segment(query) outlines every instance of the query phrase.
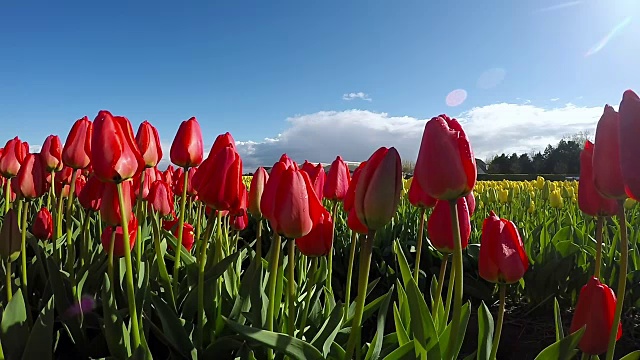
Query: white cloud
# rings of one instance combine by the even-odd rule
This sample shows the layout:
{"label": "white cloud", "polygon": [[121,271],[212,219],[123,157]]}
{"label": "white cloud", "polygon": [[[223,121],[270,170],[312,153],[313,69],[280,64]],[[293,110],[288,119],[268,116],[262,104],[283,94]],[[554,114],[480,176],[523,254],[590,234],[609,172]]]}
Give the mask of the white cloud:
{"label": "white cloud", "polygon": [[561,99],[559,98],[555,97],[557,98],[551,98],[550,100],[551,102],[555,102]]}
{"label": "white cloud", "polygon": [[[259,166],[270,166],[285,152],[297,162],[309,161],[330,163],[338,154],[348,161],[364,161],[380,146],[395,146],[404,160],[415,161],[426,120],[407,116],[394,116],[384,113],[353,109],[344,111],[324,111],[311,114],[295,116],[288,119],[289,127],[278,136],[260,141],[237,141],[237,147],[243,159],[245,172],[251,172]],[[501,103],[473,108],[457,115],[469,137],[476,157],[483,159],[498,153],[527,152],[544,149],[545,145],[557,143],[562,137],[586,130],[593,132],[598,119],[602,113],[604,107],[581,107],[571,104],[547,109],[528,104]]]}
{"label": "white cloud", "polygon": [[347,93],[343,94],[342,99],[345,100],[350,101],[352,100],[359,99],[367,101],[372,101],[371,97],[367,94],[362,92],[352,93]]}

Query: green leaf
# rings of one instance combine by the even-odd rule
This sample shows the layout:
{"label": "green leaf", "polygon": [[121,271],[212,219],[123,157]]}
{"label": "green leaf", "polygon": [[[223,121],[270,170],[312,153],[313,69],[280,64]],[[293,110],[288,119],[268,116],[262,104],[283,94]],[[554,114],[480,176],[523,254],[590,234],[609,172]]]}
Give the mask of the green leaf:
{"label": "green leaf", "polygon": [[321,350],[324,356],[328,356],[331,349],[331,345],[341,328],[343,315],[343,308],[340,302],[332,311],[330,317],[325,322],[311,343],[316,349]]}
{"label": "green leaf", "polygon": [[576,348],[580,341],[587,327],[584,327],[568,336],[556,342],[543,350],[535,359],[538,360],[568,360],[573,358],[578,352]]}
{"label": "green leaf", "polygon": [[412,273],[407,260],[398,241],[396,239],[393,244],[393,250],[397,257],[399,266],[402,274],[403,284],[407,287],[409,282],[412,277]]}
{"label": "green leaf", "polygon": [[626,355],[619,360],[639,360],[640,358],[640,350],[636,350],[638,351],[635,351]]}
{"label": "green leaf", "polygon": [[26,308],[23,295],[21,289],[18,289],[9,302],[3,313],[0,324],[1,338],[5,355],[7,359],[12,359],[19,358],[24,350],[29,332],[28,326],[26,322],[27,318]]}
{"label": "green leaf", "polygon": [[[190,265],[195,263],[196,258],[181,245],[180,248],[181,252],[180,261],[186,265]],[[176,237],[170,232],[162,228],[162,234],[169,244],[175,249],[178,243]]]}
{"label": "green leaf", "polygon": [[562,325],[562,321],[560,311],[560,307],[556,297],[555,299],[554,297],[554,313],[555,323],[556,337],[556,341],[560,341],[564,337],[564,333]]}
{"label": "green leaf", "polygon": [[54,310],[54,301],[51,297],[41,312],[32,329],[26,344],[25,350],[22,356],[22,360],[28,360],[32,359],[37,360],[46,360],[53,359]]}
{"label": "green leaf", "polygon": [[421,353],[427,352],[435,346],[438,342],[438,337],[434,323],[429,310],[423,296],[413,278],[409,278],[408,285],[406,291],[411,314],[413,318],[411,322],[411,328],[413,333],[413,337],[419,347],[416,349]]}
{"label": "green leaf", "polygon": [[166,337],[172,344],[184,357],[188,357],[194,347],[188,335],[183,327],[180,319],[166,302],[157,295],[152,293],[152,302],[157,311],[157,314],[161,321],[163,330]]}
{"label": "green leaf", "polygon": [[384,335],[386,316],[388,312],[391,298],[394,290],[392,286],[383,301],[380,307],[378,312],[377,323],[377,328],[376,333],[369,349],[365,357],[365,360],[376,360],[380,358],[380,354],[382,349],[382,343]]}
{"label": "green leaf", "polygon": [[131,352],[130,345],[130,339],[129,332],[117,309],[110,281],[108,275],[104,274],[102,293],[105,333],[106,342],[110,352],[115,358],[128,358]]}
{"label": "green leaf", "polygon": [[385,357],[384,360],[399,360],[411,358],[412,357],[408,355],[415,349],[414,340],[412,340],[398,348]]}
{"label": "green leaf", "polygon": [[479,307],[478,312],[478,324],[479,328],[478,337],[478,346],[477,353],[478,355],[477,360],[488,360],[491,352],[493,339],[494,329],[494,323],[493,318],[487,306],[483,301]]}
{"label": "green leaf", "polygon": [[398,342],[400,346],[402,346],[409,342],[410,340],[409,336],[405,327],[402,321],[400,313],[395,303],[394,304],[394,319],[395,327],[398,338]]}
{"label": "green leaf", "polygon": [[224,318],[225,321],[230,328],[246,338],[257,342],[265,346],[285,354],[294,359],[305,360],[305,359],[314,360],[320,360],[324,359],[323,355],[312,345],[300,340],[285,334],[277,333],[244,326]]}
{"label": "green leaf", "polygon": [[[470,316],[470,303],[469,301],[463,305],[461,311],[461,315],[460,326],[458,330],[458,335],[454,349],[453,357],[457,358],[463,343],[466,333],[468,323]],[[449,324],[443,333],[440,338],[440,344],[443,351],[448,347],[449,336],[451,329],[451,324]]]}

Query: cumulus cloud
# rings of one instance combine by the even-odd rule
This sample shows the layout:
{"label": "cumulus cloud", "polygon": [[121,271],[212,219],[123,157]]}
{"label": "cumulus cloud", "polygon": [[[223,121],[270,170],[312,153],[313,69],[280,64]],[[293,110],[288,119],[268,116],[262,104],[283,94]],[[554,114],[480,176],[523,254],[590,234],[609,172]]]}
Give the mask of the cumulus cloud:
{"label": "cumulus cloud", "polygon": [[362,92],[352,93],[347,93],[343,94],[342,99],[345,100],[349,101],[357,99],[363,100],[371,102],[372,100],[370,96],[367,94]]}

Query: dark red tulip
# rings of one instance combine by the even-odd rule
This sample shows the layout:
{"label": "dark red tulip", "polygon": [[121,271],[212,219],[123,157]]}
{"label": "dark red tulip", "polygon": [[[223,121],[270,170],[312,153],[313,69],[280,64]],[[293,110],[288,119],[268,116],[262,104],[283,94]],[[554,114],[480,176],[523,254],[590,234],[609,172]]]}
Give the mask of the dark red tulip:
{"label": "dark red tulip", "polygon": [[321,163],[314,165],[307,161],[303,165],[300,170],[307,173],[314,188],[315,193],[321,202],[324,196],[324,192],[323,192],[325,181],[325,172],[323,167]]}
{"label": "dark red tulip", "polygon": [[269,175],[263,167],[259,167],[253,175],[248,196],[248,210],[255,218],[262,219],[262,213],[260,208],[260,204],[261,200],[264,190],[266,184],[269,178]]}
{"label": "dark red tulip", "polygon": [[476,202],[475,197],[473,191],[472,191],[465,197],[467,204],[468,209],[470,218],[475,212],[476,206]]}
{"label": "dark red tulip", "polygon": [[233,230],[240,231],[244,230],[248,226],[247,203],[247,199],[248,195],[246,187],[243,183],[242,186],[241,195],[238,207],[230,211],[231,216],[231,220],[230,225]]}
{"label": "dark red tulip", "polygon": [[36,154],[28,154],[22,164],[16,178],[12,181],[11,185],[14,192],[19,196],[25,199],[30,200],[37,198],[45,194],[48,189],[46,181],[46,173],[43,167],[42,158]]}
{"label": "dark red tulip", "polygon": [[432,197],[422,190],[419,182],[414,177],[411,181],[408,193],[408,199],[411,204],[415,207],[422,208],[431,208],[436,205],[437,199]]}
{"label": "dark red tulip", "polygon": [[62,157],[62,146],[60,138],[56,135],[49,135],[45,140],[43,145],[40,151],[40,155],[44,164],[46,172],[59,171],[63,168]]}
{"label": "dark red tulip", "polygon": [[[592,277],[589,281],[582,289],[580,293],[570,328],[571,333],[577,331],[586,325],[585,332],[578,346],[580,350],[589,355],[596,355],[601,354],[607,351],[609,336],[614,325],[614,316],[617,300],[613,290],[606,285],[601,283],[597,278]],[[618,329],[616,339],[619,340],[622,334],[622,327],[620,323],[616,324]]]}
{"label": "dark red tulip", "polygon": [[201,168],[196,175],[203,175],[208,181],[200,181],[199,186],[196,190],[200,200],[209,206],[217,210],[231,210],[238,207],[240,202],[244,185],[242,178],[242,161],[238,153],[231,147],[226,147],[215,154],[212,158],[208,158],[206,162],[210,162],[206,169],[212,169],[216,172],[209,173],[205,173],[205,167]]}
{"label": "dark red tulip", "polygon": [[[438,200],[431,214],[428,219],[427,226],[428,237],[434,247],[444,253],[452,253],[454,248],[454,244],[452,228],[452,222],[449,201]],[[462,249],[467,247],[471,232],[470,216],[466,198],[462,197],[457,200],[457,207]]]}
{"label": "dark red tulip", "polygon": [[580,155],[580,174],[578,192],[578,202],[580,210],[586,214],[592,216],[612,216],[616,214],[618,206],[614,199],[605,198],[597,191],[593,180],[594,178],[593,169],[592,165],[593,161],[594,144],[587,140],[585,146]]}
{"label": "dark red tulip", "polygon": [[159,163],[163,156],[162,149],[157,129],[145,120],[139,127],[135,139],[146,167],[149,168],[155,167]]}
{"label": "dark red tulip", "polygon": [[124,210],[121,210],[118,197],[117,184],[110,182],[104,183],[104,187],[100,207],[100,212],[102,219],[107,225],[116,226],[120,225],[122,222],[122,213],[125,212],[128,220],[133,216],[132,211],[132,200],[133,194],[131,181],[126,181],[122,183]]}
{"label": "dark red tulip", "polygon": [[11,207],[8,212],[4,216],[2,223],[0,226],[0,255],[4,260],[15,261],[20,256],[21,248],[21,234],[17,211]]}
{"label": "dark red tulip", "polygon": [[593,155],[593,161],[594,183],[597,190],[606,198],[618,199],[622,199],[626,198],[625,189],[620,162],[620,122],[618,114],[611,106],[606,105],[603,113],[597,125]]}
{"label": "dark red tulip", "polygon": [[489,217],[484,220],[482,232],[481,244],[478,262],[479,272],[481,277],[490,282],[511,284],[519,281],[524,275],[529,265],[528,257],[526,255],[520,235],[514,223],[508,220],[499,218],[492,210]]}
{"label": "dark red tulip", "polygon": [[432,197],[441,200],[453,200],[466,195],[472,190],[475,185],[477,174],[475,159],[466,134],[456,119],[452,119],[445,115],[441,115],[428,121],[425,127],[419,152],[414,173],[415,180],[419,181],[422,189]]}
{"label": "dark red tulip", "polygon": [[94,129],[91,142],[92,146],[91,157],[94,174],[104,182],[113,182],[118,183],[131,178],[140,173],[144,169],[145,164],[133,136],[133,131],[130,123],[127,118],[120,116],[113,116],[109,111],[101,110],[94,120]]}
{"label": "dark red tulip", "polygon": [[180,167],[184,168],[197,166],[201,164],[203,160],[203,140],[200,126],[195,117],[193,117],[188,120],[182,122],[175,137],[170,150],[170,156],[172,163]]}
{"label": "dark red tulip", "polygon": [[[190,223],[185,222],[183,227],[183,231],[182,244],[187,251],[190,252],[193,246],[195,237],[194,234],[194,228]],[[163,222],[163,228],[168,231],[170,231],[176,238],[178,235],[178,230],[179,220],[177,219]],[[171,244],[167,244],[170,249],[173,249],[173,246]]]}
{"label": "dark red tulip", "polygon": [[316,257],[328,255],[332,248],[334,232],[331,214],[325,210],[320,220],[307,235],[295,240],[296,245],[302,254],[311,257]]}
{"label": "dark red tulip", "polygon": [[[113,254],[114,258],[120,258],[125,256],[125,249],[124,234],[122,226],[109,226],[102,232],[101,241],[104,251],[108,254],[110,250],[112,234],[115,232],[115,237]],[[137,234],[138,222],[134,215],[131,217],[128,223],[129,243],[129,251],[133,249],[136,239]],[[110,184],[106,186],[114,186],[116,185]]]}
{"label": "dark red tulip", "polygon": [[93,125],[86,116],[75,122],[66,140],[62,153],[62,160],[65,165],[75,169],[83,169],[90,165],[91,159],[91,141],[93,129]]}
{"label": "dark red tulip", "polygon": [[1,157],[0,158],[0,174],[6,178],[10,178],[15,177],[18,173],[23,162],[28,153],[28,151],[25,152],[22,141],[17,137],[8,141],[5,146]]}
{"label": "dark red tulip", "polygon": [[383,228],[392,219],[396,212],[400,200],[400,196],[402,188],[402,180],[401,159],[396,149],[392,147],[390,148],[381,147],[369,158],[360,175],[355,191],[354,205],[357,216],[361,223],[365,225],[371,230],[377,230]]}
{"label": "dark red tulip", "polygon": [[638,159],[640,155],[640,144],[638,140],[640,137],[640,99],[636,93],[631,90],[626,90],[623,95],[623,98],[619,106],[620,130],[619,136],[620,140],[620,161],[623,179],[627,195],[636,200],[640,200],[640,169],[638,166]]}
{"label": "dark red tulip", "polygon": [[78,200],[83,208],[87,210],[95,211],[99,210],[101,205],[105,184],[101,181],[95,176],[90,176],[85,185],[77,195]]}
{"label": "dark red tulip", "polygon": [[326,175],[323,191],[324,198],[334,201],[343,201],[347,193],[351,179],[349,167],[340,156],[337,156],[330,166],[329,171]]}
{"label": "dark red tulip", "polygon": [[347,224],[350,229],[357,232],[361,234],[368,234],[368,229],[358,218],[356,213],[354,204],[356,187],[360,177],[361,172],[367,162],[363,161],[355,170],[348,189],[343,202],[345,212],[348,214]]}
{"label": "dark red tulip", "polygon": [[147,201],[153,210],[157,211],[161,216],[166,216],[174,214],[174,197],[173,193],[171,189],[163,180],[157,180],[152,183],[147,199]]}
{"label": "dark red tulip", "polygon": [[35,237],[40,240],[51,240],[53,233],[53,224],[52,215],[46,207],[42,207],[37,214],[34,221],[32,228],[32,232]]}

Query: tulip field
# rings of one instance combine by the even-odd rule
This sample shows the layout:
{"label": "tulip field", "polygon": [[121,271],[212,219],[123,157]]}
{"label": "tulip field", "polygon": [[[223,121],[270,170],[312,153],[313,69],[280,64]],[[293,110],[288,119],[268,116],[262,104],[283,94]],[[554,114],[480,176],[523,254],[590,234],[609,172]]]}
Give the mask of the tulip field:
{"label": "tulip field", "polygon": [[[56,134],[46,138],[39,153],[29,153],[29,145],[15,136],[0,151],[1,199],[0,359],[398,359],[640,359],[640,205],[640,176],[636,162],[640,155],[640,98],[630,90],[624,93],[618,113],[607,105],[596,129],[595,144],[587,140],[581,154],[580,180],[478,181],[473,146],[458,121],[442,114],[426,122],[413,176],[402,174],[400,156],[394,147],[380,147],[352,173],[339,155],[328,169],[309,161],[299,165],[285,154],[269,168],[246,169],[230,133],[218,135],[206,158],[200,125],[194,117],[180,124],[170,149],[162,149],[157,130],[145,120],[135,133],[129,119],[101,110],[92,122],[86,117],[75,121],[64,143]],[[172,164],[164,170],[157,167],[162,158],[170,158]]]}

